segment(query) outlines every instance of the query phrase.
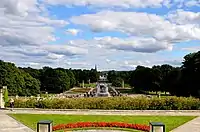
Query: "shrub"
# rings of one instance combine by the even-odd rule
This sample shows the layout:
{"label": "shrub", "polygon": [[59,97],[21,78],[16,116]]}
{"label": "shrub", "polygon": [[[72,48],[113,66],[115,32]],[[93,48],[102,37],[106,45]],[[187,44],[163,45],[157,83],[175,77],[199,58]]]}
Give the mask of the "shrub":
{"label": "shrub", "polygon": [[107,97],[103,98],[99,97],[101,98],[48,98],[41,100],[31,99],[15,99],[15,107],[20,108],[34,108],[55,109],[107,109],[128,110],[199,110],[200,108],[200,100],[195,98],[176,97],[156,98],[151,98],[139,97],[135,98],[129,97]]}
{"label": "shrub", "polygon": [[8,95],[8,91],[7,87],[4,91],[4,102],[7,103],[8,103],[9,99]]}

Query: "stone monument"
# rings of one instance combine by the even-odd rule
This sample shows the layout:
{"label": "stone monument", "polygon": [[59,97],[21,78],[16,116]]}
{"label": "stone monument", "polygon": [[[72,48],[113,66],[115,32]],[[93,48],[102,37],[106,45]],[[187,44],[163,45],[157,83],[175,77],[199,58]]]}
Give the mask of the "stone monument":
{"label": "stone monument", "polygon": [[6,87],[8,86],[4,86],[1,88],[0,86],[0,108],[5,108],[4,96],[3,93],[4,89],[8,88]]}
{"label": "stone monument", "polygon": [[97,83],[97,91],[96,96],[99,97],[109,97],[110,95],[109,91],[108,90],[107,75],[106,74],[102,74],[102,76],[101,74]]}

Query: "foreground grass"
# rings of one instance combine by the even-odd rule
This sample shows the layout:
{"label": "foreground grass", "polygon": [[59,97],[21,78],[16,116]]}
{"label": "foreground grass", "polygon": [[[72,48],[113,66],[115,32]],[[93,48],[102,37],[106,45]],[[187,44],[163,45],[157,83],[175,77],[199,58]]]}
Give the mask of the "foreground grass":
{"label": "foreground grass", "polygon": [[195,118],[195,116],[130,116],[110,115],[65,115],[45,114],[10,114],[10,116],[21,122],[31,128],[35,130],[36,128],[36,123],[40,120],[52,120],[54,124],[54,125],[59,124],[67,123],[80,122],[86,121],[95,122],[99,121],[112,122],[123,122],[128,123],[147,124],[148,126],[149,122],[163,122],[166,126],[166,132],[168,132],[173,129]]}

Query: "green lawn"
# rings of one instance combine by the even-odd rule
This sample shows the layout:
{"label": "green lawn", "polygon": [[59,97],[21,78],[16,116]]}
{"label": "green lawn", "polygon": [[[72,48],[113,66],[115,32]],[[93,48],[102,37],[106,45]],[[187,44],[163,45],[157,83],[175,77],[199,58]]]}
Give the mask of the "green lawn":
{"label": "green lawn", "polygon": [[122,116],[116,115],[118,116],[102,115],[54,115],[56,114],[51,115],[45,114],[41,115],[37,114],[10,114],[10,116],[21,122],[26,125],[35,130],[36,128],[36,123],[40,120],[53,120],[54,124],[54,125],[64,123],[80,122],[85,121],[89,121],[94,122],[98,121],[113,122],[121,122],[132,123],[145,124],[149,124],[150,121],[157,122],[163,122],[166,126],[166,132],[168,132],[173,129],[195,118],[195,116]]}

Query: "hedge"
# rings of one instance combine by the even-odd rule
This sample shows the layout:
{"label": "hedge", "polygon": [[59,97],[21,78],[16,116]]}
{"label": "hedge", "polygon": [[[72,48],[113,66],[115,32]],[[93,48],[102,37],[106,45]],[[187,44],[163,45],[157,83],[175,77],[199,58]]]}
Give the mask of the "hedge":
{"label": "hedge", "polygon": [[180,97],[176,97],[156,98],[151,98],[139,97],[135,98],[129,97],[109,97],[103,98],[99,98],[47,98],[42,100],[30,99],[32,98],[26,99],[15,99],[15,108],[34,108],[55,109],[104,109],[109,110],[113,109],[118,110],[199,110],[200,108],[200,100],[195,98],[189,97],[190,98]]}

